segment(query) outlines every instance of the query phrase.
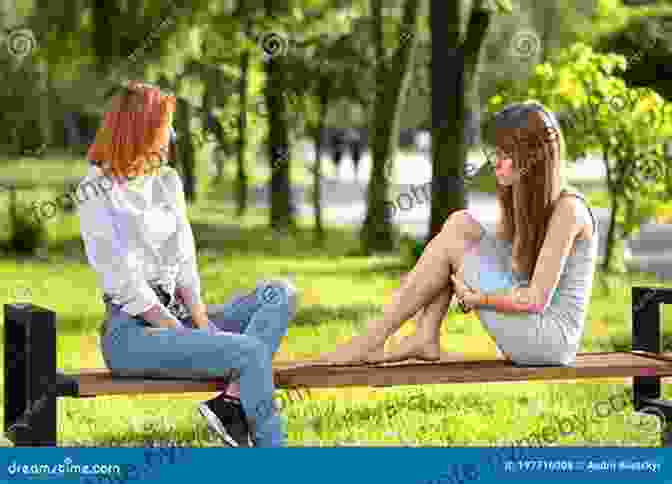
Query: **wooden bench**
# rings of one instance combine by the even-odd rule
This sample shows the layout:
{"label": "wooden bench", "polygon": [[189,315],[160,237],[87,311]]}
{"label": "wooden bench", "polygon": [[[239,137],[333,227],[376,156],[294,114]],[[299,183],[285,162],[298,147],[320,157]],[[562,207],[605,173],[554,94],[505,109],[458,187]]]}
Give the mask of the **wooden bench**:
{"label": "wooden bench", "polygon": [[[635,410],[658,416],[663,422],[662,446],[672,446],[672,428],[666,423],[672,421],[672,402],[661,399],[661,377],[672,377],[672,353],[661,352],[660,304],[672,304],[672,289],[632,287],[632,351],[625,352],[580,353],[572,366],[525,367],[503,360],[468,361],[458,356],[437,363],[405,362],[390,364],[351,366],[319,365],[309,361],[295,362],[274,362],[274,376],[278,389],[359,386],[384,387],[402,385],[569,380],[595,378],[633,377],[633,403]],[[196,392],[213,392],[223,389],[226,379],[178,379],[114,376],[106,369],[83,369],[75,373],[63,373],[56,368],[56,316],[54,312],[31,304],[10,304],[4,306],[5,324],[5,399],[4,425],[5,433],[17,446],[57,446],[57,401],[58,397],[89,398],[105,395],[124,395]]]}

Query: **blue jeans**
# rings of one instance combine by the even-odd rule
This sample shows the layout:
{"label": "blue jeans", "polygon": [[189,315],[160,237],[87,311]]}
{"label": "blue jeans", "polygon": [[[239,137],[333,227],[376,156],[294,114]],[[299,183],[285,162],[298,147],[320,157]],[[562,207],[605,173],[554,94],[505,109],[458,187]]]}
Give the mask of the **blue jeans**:
{"label": "blue jeans", "polygon": [[[229,380],[239,380],[241,402],[258,447],[276,447],[285,445],[286,439],[284,425],[274,406],[274,385],[272,369],[272,359],[288,329],[288,324],[296,312],[296,291],[292,285],[284,281],[266,281],[258,285],[253,292],[221,305],[208,305],[207,310],[209,319],[221,332],[214,334],[199,329],[183,332],[168,328],[155,329],[140,317],[134,317],[122,311],[120,306],[108,303],[108,315],[101,341],[102,353],[106,364],[112,373],[124,376],[144,376],[170,378],[225,378]],[[183,324],[191,328],[195,327],[190,317],[182,320]]]}

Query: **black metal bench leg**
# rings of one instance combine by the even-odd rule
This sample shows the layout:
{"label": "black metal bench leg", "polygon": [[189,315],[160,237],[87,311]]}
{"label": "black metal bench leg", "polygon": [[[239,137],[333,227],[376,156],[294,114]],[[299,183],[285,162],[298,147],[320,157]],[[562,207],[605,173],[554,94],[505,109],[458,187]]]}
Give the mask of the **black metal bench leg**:
{"label": "black metal bench leg", "polygon": [[661,447],[672,447],[672,425],[668,424],[667,425],[663,425],[663,430],[661,434]]}
{"label": "black metal bench leg", "polygon": [[[672,289],[632,287],[632,349],[654,353],[661,353],[661,304],[672,304]],[[666,447],[672,446],[672,401],[661,399],[661,376],[635,376],[633,380],[633,405],[635,410],[657,416],[661,421],[661,446]]]}
{"label": "black metal bench leg", "polygon": [[5,327],[4,341],[5,375],[5,400],[4,427],[6,435],[18,446],[57,446],[57,406],[58,390],[56,376],[56,332],[54,312],[28,304],[4,305]]}

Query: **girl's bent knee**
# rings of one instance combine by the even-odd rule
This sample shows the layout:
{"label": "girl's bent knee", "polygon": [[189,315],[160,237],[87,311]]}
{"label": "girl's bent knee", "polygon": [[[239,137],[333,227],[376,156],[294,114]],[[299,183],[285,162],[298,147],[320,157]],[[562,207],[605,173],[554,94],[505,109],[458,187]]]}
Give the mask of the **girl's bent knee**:
{"label": "girl's bent knee", "polygon": [[466,240],[474,240],[480,238],[481,232],[481,225],[471,213],[466,208],[452,212],[443,228],[450,230],[453,234],[456,232],[463,236]]}
{"label": "girl's bent knee", "polygon": [[272,279],[274,280],[265,281],[260,288],[262,303],[271,305],[275,304],[279,305],[286,304],[289,315],[289,319],[291,319],[296,315],[297,309],[297,291],[294,285],[290,281],[283,279]]}
{"label": "girl's bent knee", "polygon": [[247,364],[258,365],[262,367],[267,366],[271,364],[271,357],[269,354],[269,350],[266,344],[258,338],[247,334],[246,337],[240,348],[245,357]]}

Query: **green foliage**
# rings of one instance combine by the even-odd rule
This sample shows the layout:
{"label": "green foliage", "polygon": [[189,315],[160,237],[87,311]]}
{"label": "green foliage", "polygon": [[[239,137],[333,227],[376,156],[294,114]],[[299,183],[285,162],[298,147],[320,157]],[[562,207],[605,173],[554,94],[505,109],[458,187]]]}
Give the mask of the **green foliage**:
{"label": "green foliage", "polygon": [[45,244],[47,237],[47,232],[44,226],[43,220],[39,217],[37,222],[31,212],[25,204],[17,204],[15,216],[12,219],[10,226],[10,232],[8,248],[17,254],[27,255],[34,254],[37,249]]}
{"label": "green foliage", "polygon": [[634,17],[624,26],[601,37],[596,45],[596,50],[603,52],[614,52],[624,55],[629,59],[628,68],[623,77],[627,84],[633,86],[647,86],[653,88],[668,100],[672,100],[672,86],[669,75],[664,75],[672,61],[672,8],[667,7],[667,11],[653,12],[648,15]]}
{"label": "green foliage", "polygon": [[509,14],[513,12],[513,6],[511,0],[494,0],[497,5],[499,13],[509,13]]}
{"label": "green foliage", "polygon": [[625,236],[631,234],[645,220],[654,214],[658,203],[669,197],[668,184],[661,182],[670,179],[672,170],[664,152],[664,141],[672,137],[672,103],[667,103],[655,90],[648,88],[630,88],[616,73],[626,71],[628,62],[624,56],[613,54],[597,54],[586,44],[578,43],[560,52],[554,61],[537,66],[526,88],[504,91],[490,99],[488,106],[491,112],[499,110],[503,105],[532,98],[540,101],[553,111],[569,113],[569,119],[563,127],[570,158],[596,150],[602,155],[607,173],[607,186],[610,196],[624,206],[624,212],[611,215]]}

